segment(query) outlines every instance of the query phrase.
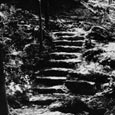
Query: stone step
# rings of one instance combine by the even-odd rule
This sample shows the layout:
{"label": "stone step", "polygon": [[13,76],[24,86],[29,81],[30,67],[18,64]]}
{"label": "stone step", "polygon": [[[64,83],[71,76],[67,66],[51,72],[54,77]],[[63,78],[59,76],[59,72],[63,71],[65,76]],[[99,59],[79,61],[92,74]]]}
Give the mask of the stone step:
{"label": "stone step", "polygon": [[52,42],[54,43],[53,44],[57,45],[61,45],[64,46],[62,45],[75,46],[82,46],[82,45],[84,42],[84,40],[76,40],[78,41],[74,40],[75,41],[69,40],[56,40]]}
{"label": "stone step", "polygon": [[74,64],[79,63],[81,63],[81,59],[75,58],[74,59],[70,59],[60,60],[54,60],[56,59],[52,60],[54,59],[48,61],[52,62],[61,62],[72,63],[76,63]]}
{"label": "stone step", "polygon": [[54,32],[53,35],[58,37],[62,36],[66,36],[71,37],[69,36],[74,36],[76,34],[73,32],[68,32],[70,31],[66,32]]}
{"label": "stone step", "polygon": [[81,53],[72,53],[60,52],[62,53],[58,52],[55,52],[50,54],[51,59],[59,59],[57,60],[62,59],[60,60],[65,59],[71,59],[76,58],[80,59],[81,57]]}
{"label": "stone step", "polygon": [[70,53],[72,52],[51,52],[53,53],[49,53],[51,54],[64,55],[82,55],[82,53],[78,53],[74,52]]}
{"label": "stone step", "polygon": [[80,57],[76,58],[66,59],[58,59],[58,56],[57,59],[53,59],[53,58],[47,61],[42,64],[42,67],[47,68],[57,67],[58,68],[74,68],[78,65],[77,64],[81,63],[81,58]]}
{"label": "stone step", "polygon": [[49,60],[45,65],[46,68],[56,67],[61,68],[59,67],[68,68],[74,68],[76,64],[73,62],[69,63],[71,62],[68,63],[67,61],[63,60]]}
{"label": "stone step", "polygon": [[[66,97],[70,95],[63,93],[54,93],[53,95],[51,94],[39,94],[33,95],[33,96],[29,98],[29,102],[32,104],[43,105],[49,105],[54,102],[58,100]],[[49,115],[51,114],[46,114]],[[56,113],[56,115],[57,115],[57,114]]]}
{"label": "stone step", "polygon": [[82,34],[86,34],[86,31],[82,28],[77,27],[79,28],[74,28],[74,31],[69,31],[63,32],[65,31],[57,32],[53,32],[53,36],[54,40],[56,38],[65,37],[67,38],[72,37],[73,38],[82,37]]}
{"label": "stone step", "polygon": [[[60,52],[59,56],[57,56],[59,55],[55,56],[55,52],[51,57],[50,55],[50,60],[47,60],[42,63],[43,64],[39,66],[43,68],[49,68],[56,67],[60,68],[58,67],[67,68],[73,68],[77,66],[77,64],[81,63],[82,57],[81,57],[79,52],[78,54],[80,56],[77,57],[77,53],[73,56],[76,58],[72,58],[70,54],[69,56],[69,53],[67,53],[68,57],[64,58],[63,54],[62,56]],[[37,66],[36,69],[37,71]],[[66,54],[65,55],[66,57]]]}
{"label": "stone step", "polygon": [[55,51],[68,52],[80,52],[82,49],[82,47],[78,46],[71,46],[65,45],[67,46],[63,46],[59,45],[61,46],[56,46],[55,49]]}
{"label": "stone step", "polygon": [[33,104],[42,105],[49,105],[57,100],[58,99],[54,96],[50,94],[45,95],[47,94],[38,94],[36,95],[35,95],[30,98],[29,99],[29,103]]}
{"label": "stone step", "polygon": [[57,67],[60,68],[58,67],[63,68],[71,68],[69,69],[74,68],[80,63],[81,63],[81,59],[77,58],[72,58],[74,59],[64,59],[60,60],[62,59],[58,60],[53,59],[48,61],[45,66],[48,67]]}
{"label": "stone step", "polygon": [[58,40],[65,40],[76,41],[79,40],[77,41],[81,40],[84,40],[85,38],[84,37],[76,36],[69,37],[67,36],[62,36],[55,39]]}
{"label": "stone step", "polygon": [[60,85],[61,85],[66,81],[66,77],[60,76],[62,77],[50,76],[43,76],[41,77],[37,76],[36,78],[36,82],[35,80],[34,84],[39,84],[47,86]]}
{"label": "stone step", "polygon": [[41,76],[55,76],[59,77],[60,75],[60,77],[65,76],[65,78],[68,74],[68,72],[73,70],[74,69],[62,68],[49,68],[51,69],[46,69],[42,71],[41,71],[36,75]]}
{"label": "stone step", "polygon": [[74,70],[73,71],[69,71],[69,76],[74,79],[80,80],[84,80],[92,82],[95,82],[96,84],[100,84],[109,82],[110,75],[101,73],[102,72],[98,73],[93,73],[95,74],[89,73],[80,73]]}
{"label": "stone step", "polygon": [[92,75],[91,77],[88,73],[83,74],[85,73],[80,73],[76,71],[70,71],[69,74],[70,77],[74,79],[82,80],[93,81],[92,79]]}
{"label": "stone step", "polygon": [[47,87],[49,86],[45,87],[39,87],[39,86],[31,89],[33,90],[33,91],[37,93],[35,94],[39,93],[37,94],[47,94],[60,93],[64,93],[63,89],[63,85],[54,85],[56,86]]}
{"label": "stone step", "polygon": [[[81,59],[82,60],[80,56],[76,58],[72,58],[68,59],[64,58],[66,59],[61,59],[61,57],[57,57],[59,56],[52,58],[50,60],[43,62],[42,66],[45,68],[59,67],[57,68],[61,67],[62,68],[75,68],[73,67],[77,66],[77,64],[81,63]],[[57,59],[54,59],[55,58]]]}

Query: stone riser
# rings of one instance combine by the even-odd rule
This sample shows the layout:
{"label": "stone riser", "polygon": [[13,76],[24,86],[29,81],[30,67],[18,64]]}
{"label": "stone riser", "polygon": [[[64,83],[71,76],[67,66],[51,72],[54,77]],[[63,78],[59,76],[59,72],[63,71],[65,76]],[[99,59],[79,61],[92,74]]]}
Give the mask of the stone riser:
{"label": "stone riser", "polygon": [[65,32],[57,32],[53,35],[58,37],[63,36],[70,36],[68,37],[74,36],[74,33],[71,33],[67,32],[69,33]]}
{"label": "stone riser", "polygon": [[[52,77],[52,79],[49,78],[48,80],[49,75],[46,80],[45,77],[47,76],[42,76],[42,78],[36,78],[36,83],[34,84],[44,84],[46,86],[61,85],[66,81],[63,79],[55,79],[55,76]],[[54,80],[53,78],[54,77]]]}
{"label": "stone riser", "polygon": [[34,88],[36,89],[31,89],[34,91],[39,94],[47,94],[60,93],[65,93],[60,89],[56,89],[58,90],[51,88]]}
{"label": "stone riser", "polygon": [[55,51],[68,52],[76,52],[76,53],[80,52],[82,48],[78,47],[74,48],[68,47],[69,48],[61,47],[56,47],[56,50]]}
{"label": "stone riser", "polygon": [[82,40],[86,39],[84,37],[80,37],[76,36],[77,37],[60,37],[55,40],[68,40],[73,41]]}
{"label": "stone riser", "polygon": [[64,59],[68,59],[77,58],[80,56],[74,55],[66,55],[68,54],[64,55],[66,54],[60,55],[56,54],[52,54],[50,55],[51,59],[58,59],[56,60],[62,59],[60,60]]}
{"label": "stone riser", "polygon": [[46,68],[56,67],[61,68],[75,68],[75,65],[77,64],[73,63],[61,62],[57,62],[53,61],[55,62],[47,62],[45,65]]}
{"label": "stone riser", "polygon": [[37,75],[40,76],[59,76],[57,77],[65,76],[65,78],[68,74],[68,71],[64,71],[58,70],[59,71],[55,70],[50,70],[46,71],[42,71]]}
{"label": "stone riser", "polygon": [[54,45],[58,46],[56,45],[62,45],[63,47],[63,45],[76,46],[82,46],[83,42],[81,41],[76,42],[74,41],[64,42],[63,40],[62,42],[58,41],[60,42],[56,41],[58,42],[54,42],[53,41]]}

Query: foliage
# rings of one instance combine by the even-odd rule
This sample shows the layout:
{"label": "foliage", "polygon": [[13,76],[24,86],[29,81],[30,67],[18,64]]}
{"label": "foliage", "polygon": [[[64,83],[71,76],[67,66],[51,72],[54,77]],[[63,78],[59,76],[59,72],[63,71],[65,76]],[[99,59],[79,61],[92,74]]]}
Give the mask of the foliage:
{"label": "foliage", "polygon": [[[5,4],[1,4],[0,9],[1,17],[0,15],[1,19],[0,25],[1,23],[0,32],[0,41],[5,44],[6,54],[5,53],[4,68],[6,77],[7,93],[9,101],[9,105],[10,103],[12,107],[13,106],[11,100],[15,101],[15,103],[18,103],[19,106],[21,101],[22,101],[20,97],[23,96],[25,96],[24,100],[27,100],[28,98],[28,92],[27,90],[31,88],[32,81],[31,77],[36,70],[34,69],[40,69],[39,62],[45,58],[51,48],[51,42],[52,42],[51,38],[48,33],[44,30],[43,33],[44,40],[43,41],[43,51],[42,55],[40,54],[39,47],[40,47],[39,40],[40,39],[39,35],[39,25],[38,27],[39,22],[38,17],[34,15],[29,12],[29,11],[18,9],[12,6],[8,6]],[[15,107],[17,107],[16,104],[14,104]]]}

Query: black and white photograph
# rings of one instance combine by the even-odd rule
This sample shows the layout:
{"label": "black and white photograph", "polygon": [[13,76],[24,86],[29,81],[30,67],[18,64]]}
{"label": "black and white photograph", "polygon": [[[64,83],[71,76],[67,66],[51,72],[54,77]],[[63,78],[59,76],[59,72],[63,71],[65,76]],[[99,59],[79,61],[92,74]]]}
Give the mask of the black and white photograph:
{"label": "black and white photograph", "polygon": [[115,115],[115,0],[0,0],[0,115]]}

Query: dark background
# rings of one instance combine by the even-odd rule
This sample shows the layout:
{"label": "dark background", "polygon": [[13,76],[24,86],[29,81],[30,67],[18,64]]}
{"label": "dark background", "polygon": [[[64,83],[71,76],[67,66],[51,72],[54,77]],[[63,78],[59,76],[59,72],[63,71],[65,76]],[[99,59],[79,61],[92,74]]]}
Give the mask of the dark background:
{"label": "dark background", "polygon": [[[80,1],[78,0],[41,0],[42,2],[42,12],[44,12],[45,7],[46,9],[46,5],[48,2],[48,10],[50,14],[51,15],[56,14],[65,10],[67,10],[71,9],[75,7],[79,7],[80,3]],[[20,8],[29,10],[35,13],[36,13],[40,12],[38,11],[39,7],[39,3],[38,0],[9,0],[11,1],[7,0],[1,0],[0,3],[15,4],[15,6]]]}

